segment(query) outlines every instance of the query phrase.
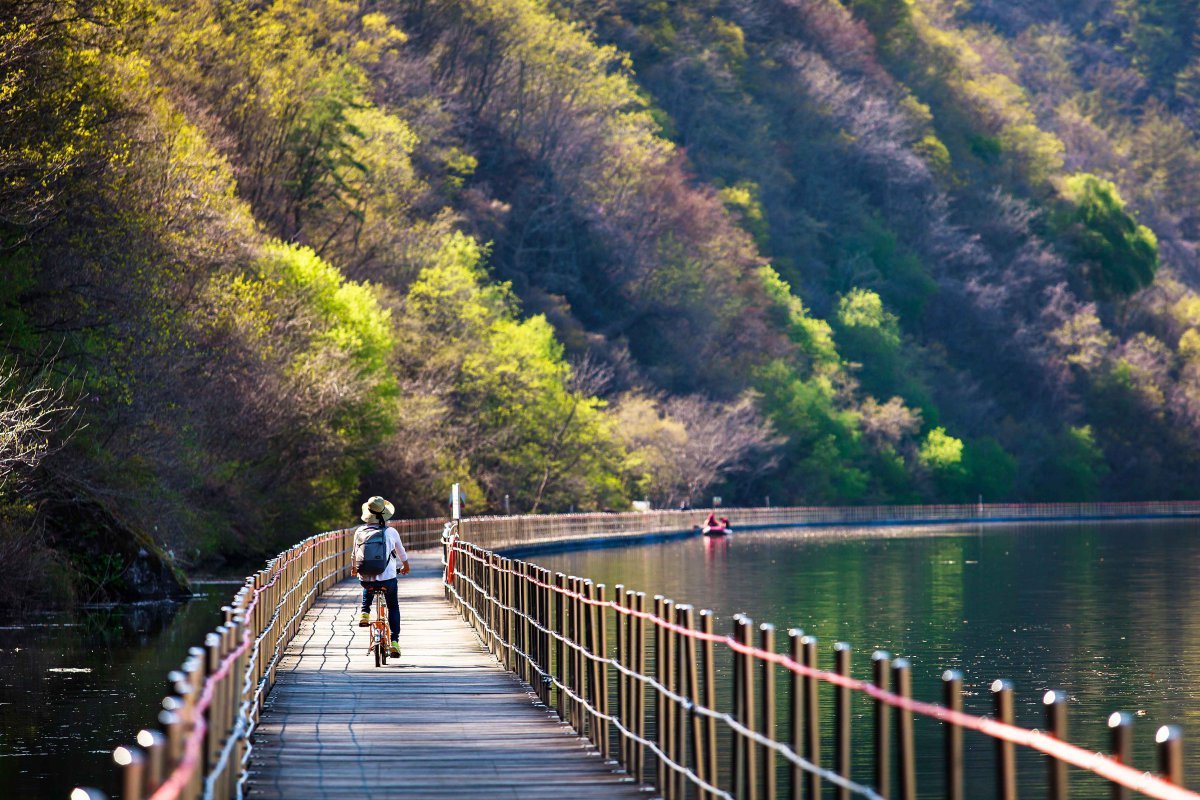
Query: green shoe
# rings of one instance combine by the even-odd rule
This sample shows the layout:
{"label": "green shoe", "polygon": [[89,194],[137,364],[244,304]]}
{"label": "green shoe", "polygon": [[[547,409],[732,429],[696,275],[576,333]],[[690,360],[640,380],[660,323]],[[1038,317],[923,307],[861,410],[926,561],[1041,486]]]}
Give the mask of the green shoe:
{"label": "green shoe", "polygon": [[359,627],[368,627],[370,622],[370,612],[361,612],[359,620]]}
{"label": "green shoe", "polygon": [[397,658],[401,656],[401,651],[398,640],[392,640],[390,646],[390,656]]}

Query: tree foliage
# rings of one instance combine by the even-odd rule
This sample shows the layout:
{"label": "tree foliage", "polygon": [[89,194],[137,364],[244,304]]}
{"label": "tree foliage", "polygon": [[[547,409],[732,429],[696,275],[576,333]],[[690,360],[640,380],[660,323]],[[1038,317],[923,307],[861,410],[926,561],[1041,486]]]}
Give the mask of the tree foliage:
{"label": "tree foliage", "polygon": [[1157,241],[1152,231],[1134,221],[1125,210],[1124,204],[1113,184],[1089,174],[1079,174],[1068,177],[1063,184],[1063,193],[1070,206],[1063,214],[1063,225],[1069,228],[1067,233],[1078,252],[1085,274],[1098,294],[1106,298],[1128,295],[1151,284],[1158,266]]}
{"label": "tree foliage", "polygon": [[[165,3],[154,0],[32,1],[6,5],[0,24],[0,359],[12,373],[1,437],[23,479],[0,488],[0,525],[9,542],[41,529],[52,546],[69,526],[90,525],[99,549],[134,542],[173,549],[184,562],[259,554],[311,527],[343,523],[358,493],[390,493],[405,514],[439,514],[450,482],[467,485],[471,511],[623,508],[636,496],[671,505],[718,488],[733,502],[836,502],[1194,496],[1200,426],[1200,141],[1200,72],[1194,8],[1161,0],[1047,3],[925,0],[768,0],[760,3],[501,0],[376,4],[307,0]],[[60,397],[79,398],[75,415],[51,413]]]}

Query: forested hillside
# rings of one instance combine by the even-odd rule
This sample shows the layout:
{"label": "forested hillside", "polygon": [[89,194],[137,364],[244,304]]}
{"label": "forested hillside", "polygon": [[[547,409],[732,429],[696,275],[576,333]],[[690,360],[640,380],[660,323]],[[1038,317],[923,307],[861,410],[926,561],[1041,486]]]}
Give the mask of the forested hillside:
{"label": "forested hillside", "polygon": [[70,586],[79,599],[167,590],[159,550],[186,567],[262,556],[321,527],[347,524],[365,492],[389,495],[403,515],[441,514],[452,481],[465,484],[469,513],[623,509],[635,498],[665,507],[722,493],[728,503],[829,503],[1176,498],[1200,494],[1200,142],[1200,10],[1166,0],[1030,3],[917,0],[604,0],[268,1],[0,0],[0,556],[29,568],[5,592]]}

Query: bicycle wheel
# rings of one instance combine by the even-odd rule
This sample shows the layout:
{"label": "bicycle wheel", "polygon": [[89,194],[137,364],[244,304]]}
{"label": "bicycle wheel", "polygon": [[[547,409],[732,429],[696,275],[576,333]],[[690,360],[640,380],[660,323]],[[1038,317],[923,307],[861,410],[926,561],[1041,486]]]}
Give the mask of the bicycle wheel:
{"label": "bicycle wheel", "polygon": [[389,655],[389,636],[387,623],[386,608],[383,601],[382,596],[378,596],[376,611],[379,626],[376,630],[381,661],[382,665],[386,665]]}
{"label": "bicycle wheel", "polygon": [[381,644],[377,641],[374,642],[373,649],[375,666],[377,667],[381,666],[381,658],[382,648]]}

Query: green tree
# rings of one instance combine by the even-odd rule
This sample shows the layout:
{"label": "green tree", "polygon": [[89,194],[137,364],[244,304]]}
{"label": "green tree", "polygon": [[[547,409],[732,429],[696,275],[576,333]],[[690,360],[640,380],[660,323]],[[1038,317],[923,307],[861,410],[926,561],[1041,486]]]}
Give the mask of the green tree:
{"label": "green tree", "polygon": [[466,455],[473,478],[482,486],[493,509],[507,493],[518,510],[533,512],[549,509],[622,507],[628,504],[621,480],[623,456],[602,401],[572,387],[571,370],[549,324],[541,314],[521,321],[516,315],[516,304],[507,285],[488,284],[480,263],[484,253],[472,239],[457,233],[447,240],[437,263],[421,271],[407,294],[404,318],[409,337],[408,350],[417,370],[435,370],[450,381],[443,396],[460,428],[453,437],[454,445]]}
{"label": "green tree", "polygon": [[1108,299],[1130,295],[1152,283],[1158,267],[1158,247],[1154,232],[1133,220],[1113,183],[1086,173],[1077,173],[1062,181],[1062,195],[1067,205],[1058,214],[1058,227],[1069,237],[1082,264],[1085,277],[1099,296]]}

